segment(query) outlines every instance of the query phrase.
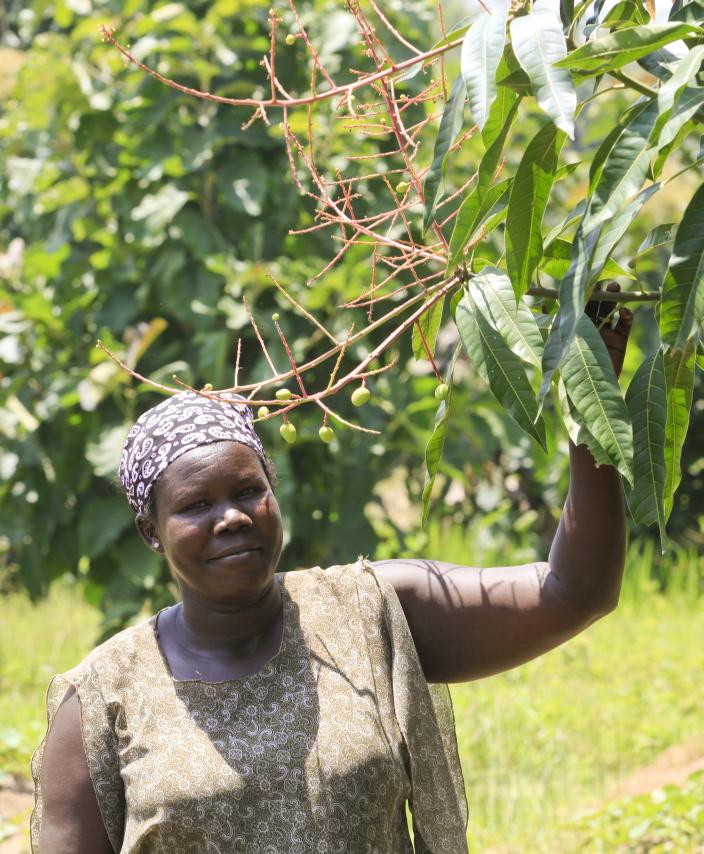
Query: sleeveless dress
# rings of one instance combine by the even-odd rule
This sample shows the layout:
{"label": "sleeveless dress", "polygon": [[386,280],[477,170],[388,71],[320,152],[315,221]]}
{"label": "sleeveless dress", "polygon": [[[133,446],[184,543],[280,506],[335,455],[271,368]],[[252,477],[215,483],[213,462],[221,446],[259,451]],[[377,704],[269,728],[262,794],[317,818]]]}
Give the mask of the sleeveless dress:
{"label": "sleeveless dress", "polygon": [[[53,679],[46,695],[49,725],[69,686],[75,686],[81,706],[81,731],[90,774],[108,836],[115,851],[128,854],[215,854],[229,852],[252,854],[386,854],[459,854],[466,851],[466,800],[456,744],[453,713],[447,686],[426,683],[402,608],[391,585],[362,558],[356,564],[277,574],[283,598],[283,634],[279,652],[254,675],[217,683],[174,679],[159,644],[156,617],[119,633],[93,651],[78,667]],[[32,851],[38,854],[42,811],[40,783],[43,742],[34,754],[35,806],[31,822]],[[406,801],[413,816],[413,842],[408,832]]]}

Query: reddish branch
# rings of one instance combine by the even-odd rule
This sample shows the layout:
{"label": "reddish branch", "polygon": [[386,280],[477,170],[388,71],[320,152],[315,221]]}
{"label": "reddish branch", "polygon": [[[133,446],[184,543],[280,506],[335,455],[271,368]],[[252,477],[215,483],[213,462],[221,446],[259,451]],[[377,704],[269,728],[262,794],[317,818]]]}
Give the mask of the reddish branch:
{"label": "reddish branch", "polygon": [[[346,421],[331,409],[329,399],[351,382],[357,383],[394,366],[393,360],[372,368],[402,336],[416,327],[433,372],[441,383],[441,374],[423,329],[422,316],[460,284],[460,276],[445,274],[449,251],[443,228],[453,220],[474,174],[442,200],[437,218],[432,224],[433,244],[422,243],[418,227],[424,202],[423,185],[429,161],[417,163],[425,129],[435,123],[448,99],[443,56],[462,42],[461,38],[423,52],[400,33],[376,0],[369,0],[372,12],[367,16],[357,0],[348,0],[346,7],[357,23],[365,55],[373,66],[371,70],[350,70],[356,79],[339,85],[326,69],[296,9],[295,0],[287,0],[297,29],[292,34],[304,44],[310,58],[309,94],[294,97],[277,76],[277,56],[282,19],[273,9],[269,15],[270,37],[268,54],[262,57],[262,65],[269,79],[269,98],[230,98],[188,87],[166,77],[136,59],[130,50],[117,41],[110,27],[101,27],[104,38],[117,48],[128,61],[172,89],[208,101],[253,110],[245,127],[260,119],[269,124],[268,110],[278,109],[291,176],[300,193],[316,201],[315,223],[293,234],[327,231],[340,248],[308,283],[318,280],[331,270],[352,247],[367,246],[370,254],[370,281],[361,294],[345,303],[341,309],[367,309],[367,324],[353,334],[354,323],[342,343],[273,277],[269,276],[281,294],[334,345],[327,352],[303,364],[297,364],[291,348],[276,318],[274,324],[291,366],[289,371],[278,372],[248,303],[243,301],[257,340],[272,374],[266,382],[240,385],[241,345],[238,341],[233,389],[191,389],[202,396],[217,397],[231,391],[249,395],[247,403],[272,407],[269,417],[283,416],[301,405],[314,404],[322,410],[324,424],[331,418],[363,432],[375,432]],[[325,165],[317,162],[313,139],[313,111],[326,105],[343,131],[373,139],[388,134],[391,149],[347,156],[347,160],[360,168],[354,175],[326,174]],[[396,93],[401,74],[420,64],[422,75],[435,66],[437,76],[420,86],[416,95]],[[389,326],[384,339],[365,358],[343,371],[353,346],[384,326]],[[287,402],[259,396],[262,389],[282,383],[294,376],[300,392]],[[328,361],[333,365],[323,389],[309,393],[303,375]],[[174,376],[175,388],[146,379],[100,345],[111,358],[137,378],[167,393],[190,387]],[[299,137],[290,127],[290,110],[299,107],[307,109],[304,136]],[[374,213],[362,213],[365,188],[375,197]],[[471,127],[455,140],[450,150],[455,152],[477,128]],[[385,302],[392,308],[373,320],[373,308]],[[396,62],[392,55],[398,47],[413,56]],[[536,296],[556,296],[551,290],[533,289]],[[446,40],[445,24],[439,4],[439,27]],[[394,43],[389,46],[378,37],[377,29]],[[597,298],[610,299],[610,292],[603,291]],[[649,300],[652,295],[634,295]],[[485,239],[481,232],[475,242]]]}

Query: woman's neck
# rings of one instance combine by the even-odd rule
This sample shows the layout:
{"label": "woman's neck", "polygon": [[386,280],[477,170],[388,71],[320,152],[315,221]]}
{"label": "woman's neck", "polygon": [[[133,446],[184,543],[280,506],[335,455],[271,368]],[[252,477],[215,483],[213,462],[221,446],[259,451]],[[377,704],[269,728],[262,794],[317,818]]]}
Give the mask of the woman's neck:
{"label": "woman's neck", "polygon": [[282,609],[282,596],[279,582],[274,578],[271,584],[258,600],[244,604],[205,601],[187,589],[182,589],[182,606],[174,610],[172,626],[173,638],[181,649],[200,658],[239,658],[254,655],[263,647],[269,646],[272,634],[280,624],[279,616]]}

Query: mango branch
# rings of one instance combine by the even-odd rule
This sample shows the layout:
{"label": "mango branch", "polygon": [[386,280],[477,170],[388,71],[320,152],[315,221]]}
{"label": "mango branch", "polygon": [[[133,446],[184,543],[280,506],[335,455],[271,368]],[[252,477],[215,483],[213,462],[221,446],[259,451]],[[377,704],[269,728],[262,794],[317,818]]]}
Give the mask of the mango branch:
{"label": "mango branch", "polygon": [[272,107],[284,107],[289,108],[314,104],[333,98],[347,98],[356,91],[383,79],[392,77],[409,69],[420,62],[428,62],[461,45],[462,39],[458,39],[398,63],[392,63],[372,73],[366,74],[351,83],[336,85],[331,84],[331,88],[321,92],[315,92],[305,96],[297,97],[288,96],[280,99],[275,96],[264,99],[254,98],[231,98],[184,85],[161,74],[155,69],[140,61],[122,44],[114,36],[115,28],[102,24],[99,29],[103,38],[115,47],[126,60],[166,86],[180,92],[200,99],[231,106],[250,107],[256,110],[265,110]]}

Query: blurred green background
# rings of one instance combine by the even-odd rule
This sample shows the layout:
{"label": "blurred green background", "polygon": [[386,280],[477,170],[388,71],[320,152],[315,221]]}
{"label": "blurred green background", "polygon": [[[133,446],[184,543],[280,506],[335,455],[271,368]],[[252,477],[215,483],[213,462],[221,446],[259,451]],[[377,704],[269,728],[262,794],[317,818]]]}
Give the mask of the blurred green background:
{"label": "blurred green background", "polygon": [[[237,0],[183,3],[83,0],[7,2],[0,12],[0,586],[4,604],[0,638],[0,769],[7,789],[18,786],[43,727],[42,697],[50,674],[75,664],[98,639],[172,601],[174,594],[165,566],[139,542],[114,475],[128,425],[160,396],[117,369],[94,345],[98,338],[146,377],[168,382],[173,372],[194,385],[231,385],[237,338],[243,341],[242,378],[253,382],[269,374],[240,301],[246,294],[279,367],[287,364],[268,317],[275,310],[299,360],[324,352],[326,339],[275,292],[268,271],[339,337],[355,317],[337,307],[369,284],[370,260],[362,246],[313,284],[308,284],[339,248],[321,233],[288,234],[313,224],[314,205],[294,187],[276,114],[244,131],[249,113],[181,95],[131,67],[99,37],[98,24],[112,23],[137,56],[181,83],[235,97],[267,90],[260,57],[267,49],[267,4]],[[623,608],[560,650],[510,674],[455,689],[458,729],[472,812],[471,837],[476,851],[514,852],[590,850],[704,850],[701,781],[624,802],[616,796],[623,779],[673,746],[684,745],[693,765],[704,754],[701,693],[704,512],[704,405],[699,371],[682,481],[669,527],[674,547],[663,557],[650,530],[632,529]],[[374,395],[361,423],[381,431],[378,438],[339,428],[330,447],[317,440],[320,419],[308,410],[295,413],[299,442],[285,447],[273,422],[260,430],[280,473],[279,497],[287,527],[282,569],[351,561],[361,552],[376,558],[421,555],[485,566],[522,562],[545,557],[566,490],[566,438],[552,410],[547,413],[551,448],[548,456],[515,429],[465,362],[458,363],[450,432],[429,526],[420,529],[423,452],[435,415],[434,376],[403,341],[397,368],[370,383]],[[338,1],[306,0],[298,8],[329,70],[342,82],[364,64],[354,20]],[[314,115],[314,138],[318,161],[351,176],[361,167],[350,156],[385,151],[391,142],[383,135],[370,139],[344,130],[331,108]],[[437,36],[436,11],[430,0],[411,0],[385,9],[406,37],[425,47]],[[297,27],[284,7],[277,71],[291,93],[306,92],[311,68],[303,45],[284,46],[283,37]],[[606,136],[623,104],[616,96],[599,100],[573,151],[584,158]],[[627,239],[636,247],[648,229],[681,213],[676,182]],[[625,371],[631,375],[652,342],[652,309],[639,308]],[[476,165],[480,144],[472,138],[450,165],[458,181]],[[529,104],[508,150],[516,160],[536,121]],[[372,213],[385,205],[372,182],[358,184],[360,210]],[[4,815],[0,798],[0,837],[16,840],[22,814]],[[438,363],[446,366],[456,339],[448,323],[439,336]],[[465,13],[458,3],[445,5],[449,25]],[[349,355],[360,358],[382,337],[383,330]],[[344,416],[360,418],[347,399],[335,403]],[[674,848],[656,848],[661,833],[678,842]],[[325,370],[309,375],[312,388],[326,382]],[[300,112],[291,121],[302,131],[308,118]]]}

